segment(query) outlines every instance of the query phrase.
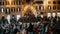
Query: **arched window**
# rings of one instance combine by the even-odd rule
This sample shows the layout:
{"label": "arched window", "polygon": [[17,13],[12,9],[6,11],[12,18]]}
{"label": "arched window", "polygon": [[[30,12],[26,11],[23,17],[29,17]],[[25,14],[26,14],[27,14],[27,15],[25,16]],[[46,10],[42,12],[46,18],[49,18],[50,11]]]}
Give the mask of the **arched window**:
{"label": "arched window", "polygon": [[21,8],[19,7],[17,8],[16,9],[17,12],[21,11]]}
{"label": "arched window", "polygon": [[50,10],[51,10],[51,6],[48,6],[47,9]]}
{"label": "arched window", "polygon": [[10,8],[8,6],[5,10],[7,10],[5,12],[7,13],[5,14],[10,14]]}
{"label": "arched window", "polygon": [[15,12],[15,7],[12,7],[11,10],[13,12]]}
{"label": "arched window", "polygon": [[4,13],[2,12],[4,12],[4,8],[0,8],[0,12]]}
{"label": "arched window", "polygon": [[20,0],[16,0],[16,5],[21,5],[21,1]]}

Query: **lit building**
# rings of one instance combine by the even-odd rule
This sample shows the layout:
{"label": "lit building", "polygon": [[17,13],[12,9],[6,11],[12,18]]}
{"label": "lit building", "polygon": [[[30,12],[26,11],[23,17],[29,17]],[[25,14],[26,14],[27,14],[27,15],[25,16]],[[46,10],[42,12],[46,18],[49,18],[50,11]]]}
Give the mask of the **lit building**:
{"label": "lit building", "polygon": [[19,14],[23,17],[26,12],[27,12],[28,8],[30,8],[34,15],[37,16],[45,16],[49,17],[54,16],[52,17],[59,16],[60,18],[60,0],[0,0],[0,16],[3,15],[9,15],[10,13],[10,15],[14,14],[15,15],[19,15]]}

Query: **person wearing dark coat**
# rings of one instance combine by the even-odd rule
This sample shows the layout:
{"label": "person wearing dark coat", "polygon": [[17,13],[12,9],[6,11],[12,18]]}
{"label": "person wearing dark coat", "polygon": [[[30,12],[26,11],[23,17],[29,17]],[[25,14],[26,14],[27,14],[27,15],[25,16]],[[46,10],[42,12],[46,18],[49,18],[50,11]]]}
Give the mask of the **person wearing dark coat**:
{"label": "person wearing dark coat", "polygon": [[33,34],[33,24],[32,26],[31,22],[28,28],[28,34]]}
{"label": "person wearing dark coat", "polygon": [[11,23],[16,24],[17,24],[17,17],[16,19],[15,15],[12,15],[11,19],[10,20]]}
{"label": "person wearing dark coat", "polygon": [[18,30],[16,27],[13,32],[13,34],[15,34],[19,31]]}
{"label": "person wearing dark coat", "polygon": [[3,16],[2,15],[1,23],[4,24],[8,24],[8,20]]}

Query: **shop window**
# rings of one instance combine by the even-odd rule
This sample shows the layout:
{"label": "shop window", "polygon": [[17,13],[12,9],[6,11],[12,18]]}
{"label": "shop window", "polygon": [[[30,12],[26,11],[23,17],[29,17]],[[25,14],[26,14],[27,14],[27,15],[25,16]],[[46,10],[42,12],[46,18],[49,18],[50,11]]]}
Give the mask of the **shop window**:
{"label": "shop window", "polygon": [[52,16],[55,17],[56,15],[56,13],[52,13]]}
{"label": "shop window", "polygon": [[51,13],[47,13],[47,17],[51,17]]}

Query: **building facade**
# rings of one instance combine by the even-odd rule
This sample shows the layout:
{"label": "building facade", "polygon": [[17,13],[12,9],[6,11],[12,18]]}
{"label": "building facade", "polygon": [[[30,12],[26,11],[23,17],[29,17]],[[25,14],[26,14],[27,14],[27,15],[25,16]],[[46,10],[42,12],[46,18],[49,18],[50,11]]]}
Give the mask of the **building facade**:
{"label": "building facade", "polygon": [[49,17],[54,16],[52,17],[59,16],[60,18],[60,0],[0,0],[0,16],[5,15],[5,16],[10,15],[14,15],[12,14],[17,15],[21,15],[23,17],[26,12],[27,14],[27,11],[30,9],[28,9],[29,7],[32,12],[33,12],[35,16],[45,16]]}

